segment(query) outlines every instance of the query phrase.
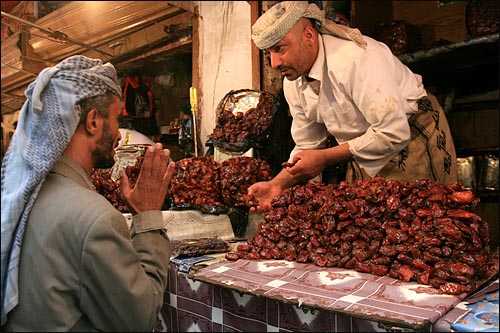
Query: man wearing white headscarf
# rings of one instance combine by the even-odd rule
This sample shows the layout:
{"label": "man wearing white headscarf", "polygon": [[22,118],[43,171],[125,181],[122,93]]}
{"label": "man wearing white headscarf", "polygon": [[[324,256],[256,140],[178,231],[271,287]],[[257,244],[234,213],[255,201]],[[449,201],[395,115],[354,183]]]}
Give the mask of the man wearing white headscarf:
{"label": "man wearing white headscarf", "polygon": [[124,172],[121,179],[121,188],[125,201],[134,215],[130,231],[124,217],[108,200],[96,192],[90,176],[93,168],[108,168],[114,165],[114,149],[121,138],[117,121],[123,106],[115,69],[111,64],[77,55],[68,58],[53,67],[44,69],[26,91],[27,100],[21,110],[18,125],[3,161],[1,183],[1,282],[2,294],[1,315],[2,331],[152,331],[163,302],[171,247],[162,220],[161,209],[175,166],[170,159],[170,153],[159,144],[148,148],[139,177],[134,188],[130,188],[127,176]]}
{"label": "man wearing white headscarf", "polygon": [[[252,38],[255,45],[269,56],[272,67],[278,69],[284,77],[283,89],[292,117],[291,133],[296,145],[290,155],[289,161],[293,166],[284,168],[272,181],[256,183],[249,188],[248,194],[255,197],[259,203],[252,211],[262,212],[270,209],[271,200],[287,188],[303,181],[319,178],[326,167],[344,163],[348,166],[346,180],[367,179],[378,176],[401,181],[409,181],[424,178],[445,183],[457,181],[455,148],[444,112],[435,98],[424,89],[421,76],[413,73],[393,55],[386,45],[362,34],[359,30],[340,25],[326,19],[318,7],[305,1],[284,1],[276,4],[264,13],[252,27]],[[336,139],[338,146],[326,148],[326,144],[329,135]]]}

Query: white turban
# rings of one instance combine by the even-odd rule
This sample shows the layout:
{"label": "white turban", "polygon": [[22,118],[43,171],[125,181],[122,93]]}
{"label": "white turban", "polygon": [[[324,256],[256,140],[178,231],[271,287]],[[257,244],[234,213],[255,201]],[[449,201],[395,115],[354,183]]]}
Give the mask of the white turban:
{"label": "white turban", "polygon": [[326,19],[318,6],[314,4],[310,4],[306,1],[284,1],[276,4],[264,13],[255,23],[252,27],[252,38],[256,46],[262,50],[270,48],[281,40],[293,27],[301,18],[309,18],[315,20],[318,24],[320,33],[322,33],[353,41],[362,48],[366,48],[366,44],[359,30],[347,27]]}

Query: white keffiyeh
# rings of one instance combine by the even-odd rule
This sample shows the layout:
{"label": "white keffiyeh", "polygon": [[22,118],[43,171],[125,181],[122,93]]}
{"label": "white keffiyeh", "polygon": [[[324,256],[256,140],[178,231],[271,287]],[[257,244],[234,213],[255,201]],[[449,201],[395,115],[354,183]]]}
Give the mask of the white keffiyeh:
{"label": "white keffiyeh", "polygon": [[16,130],[3,160],[1,174],[1,325],[5,324],[8,314],[18,303],[18,277],[19,259],[26,222],[34,202],[47,175],[63,153],[76,129],[80,119],[79,108],[75,106],[80,100],[104,94],[109,91],[121,97],[121,90],[118,82],[115,68],[109,63],[103,64],[101,60],[89,58],[79,55],[67,58],[53,67],[42,70],[35,81],[30,84],[25,93],[27,100],[21,109]]}

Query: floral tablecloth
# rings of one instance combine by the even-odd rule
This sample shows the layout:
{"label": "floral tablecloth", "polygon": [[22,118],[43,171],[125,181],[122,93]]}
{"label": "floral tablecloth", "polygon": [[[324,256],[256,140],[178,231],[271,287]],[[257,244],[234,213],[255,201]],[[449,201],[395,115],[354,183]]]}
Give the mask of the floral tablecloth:
{"label": "floral tablecloth", "polygon": [[234,262],[220,261],[197,270],[191,273],[191,278],[239,291],[313,308],[330,310],[340,314],[375,321],[390,326],[426,331],[449,311],[466,298],[467,294],[455,295],[436,294],[430,286],[397,280],[387,276],[380,276],[339,268],[324,268],[313,265],[281,260],[240,260]]}

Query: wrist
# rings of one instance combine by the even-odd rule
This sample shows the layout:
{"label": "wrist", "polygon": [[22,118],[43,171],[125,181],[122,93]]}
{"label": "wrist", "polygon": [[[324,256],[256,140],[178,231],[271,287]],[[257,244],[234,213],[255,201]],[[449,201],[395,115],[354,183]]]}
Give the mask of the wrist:
{"label": "wrist", "polygon": [[271,180],[269,181],[273,188],[276,188],[282,191],[296,184],[297,182],[294,177],[290,174],[284,169],[278,174],[278,175]]}

